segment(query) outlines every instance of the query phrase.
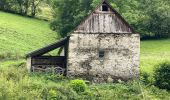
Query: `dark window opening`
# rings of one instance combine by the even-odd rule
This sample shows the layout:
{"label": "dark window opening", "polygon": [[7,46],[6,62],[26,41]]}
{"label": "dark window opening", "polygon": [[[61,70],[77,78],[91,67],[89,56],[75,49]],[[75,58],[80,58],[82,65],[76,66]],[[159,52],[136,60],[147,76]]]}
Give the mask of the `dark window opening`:
{"label": "dark window opening", "polygon": [[99,58],[104,58],[105,53],[104,50],[99,50]]}
{"label": "dark window opening", "polygon": [[102,11],[108,11],[108,9],[107,5],[103,4],[102,7]]}

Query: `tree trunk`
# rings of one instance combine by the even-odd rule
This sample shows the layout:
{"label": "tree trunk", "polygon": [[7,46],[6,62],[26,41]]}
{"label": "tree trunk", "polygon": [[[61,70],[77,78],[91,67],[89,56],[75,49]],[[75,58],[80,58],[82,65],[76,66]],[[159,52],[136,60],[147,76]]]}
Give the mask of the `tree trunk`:
{"label": "tree trunk", "polygon": [[29,0],[25,1],[24,6],[24,13],[23,11],[24,15],[27,15],[29,6],[29,1],[27,1]]}
{"label": "tree trunk", "polygon": [[31,16],[34,17],[35,17],[36,11],[36,7],[34,6],[32,7]]}
{"label": "tree trunk", "polygon": [[32,1],[31,12],[31,16],[34,17],[35,17],[36,9],[35,0]]}
{"label": "tree trunk", "polygon": [[[23,15],[23,11],[21,3],[20,6],[19,4],[20,8],[19,14]],[[17,11],[16,10],[16,12],[17,12]]]}

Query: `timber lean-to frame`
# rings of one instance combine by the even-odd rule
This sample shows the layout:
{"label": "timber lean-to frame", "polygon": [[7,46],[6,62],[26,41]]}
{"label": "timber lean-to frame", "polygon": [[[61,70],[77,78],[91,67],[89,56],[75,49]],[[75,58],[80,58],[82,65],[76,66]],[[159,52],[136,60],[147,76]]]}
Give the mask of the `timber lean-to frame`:
{"label": "timber lean-to frame", "polygon": [[[54,67],[54,72],[57,73],[65,74],[66,67],[67,61],[67,54],[68,41],[69,37],[65,37],[67,38],[64,38],[59,41],[47,46],[32,52],[26,55],[27,59],[28,59],[27,62],[27,67],[29,70],[30,71],[39,71],[48,72],[52,72],[51,67]],[[64,55],[62,56],[43,56],[43,54],[45,54],[53,50],[57,49],[58,48],[63,48],[64,52]],[[57,72],[60,71],[62,72]],[[56,67],[56,71],[55,69]]]}

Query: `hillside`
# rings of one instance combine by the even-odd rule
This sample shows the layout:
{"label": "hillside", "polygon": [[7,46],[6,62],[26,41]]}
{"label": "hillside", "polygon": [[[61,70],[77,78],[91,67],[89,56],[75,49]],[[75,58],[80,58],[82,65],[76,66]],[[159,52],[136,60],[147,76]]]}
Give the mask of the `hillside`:
{"label": "hillside", "polygon": [[44,21],[36,19],[28,18],[17,15],[7,13],[3,12],[0,11],[0,58],[4,58],[4,56],[10,57],[21,56],[31,51],[53,42],[56,41],[57,37],[57,34],[49,29],[49,22]]}

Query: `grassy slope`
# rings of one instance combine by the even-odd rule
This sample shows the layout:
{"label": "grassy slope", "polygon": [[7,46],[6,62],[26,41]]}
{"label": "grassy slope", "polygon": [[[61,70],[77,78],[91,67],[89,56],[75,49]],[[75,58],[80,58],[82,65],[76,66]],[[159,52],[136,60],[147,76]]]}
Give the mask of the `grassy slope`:
{"label": "grassy slope", "polygon": [[23,56],[25,54],[31,51],[39,48],[50,43],[54,42],[56,39],[57,35],[55,32],[51,31],[49,27],[49,23],[44,21],[39,20],[30,18],[26,18],[21,16],[11,14],[2,12],[0,12],[0,55],[3,56],[3,55],[8,53],[9,54],[17,55],[18,54]]}

